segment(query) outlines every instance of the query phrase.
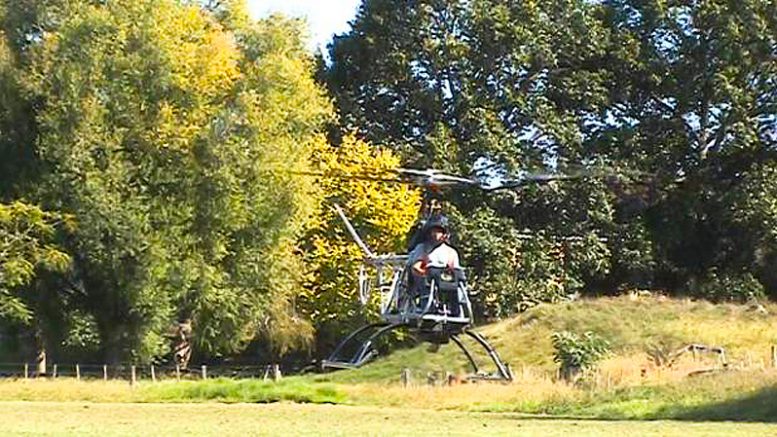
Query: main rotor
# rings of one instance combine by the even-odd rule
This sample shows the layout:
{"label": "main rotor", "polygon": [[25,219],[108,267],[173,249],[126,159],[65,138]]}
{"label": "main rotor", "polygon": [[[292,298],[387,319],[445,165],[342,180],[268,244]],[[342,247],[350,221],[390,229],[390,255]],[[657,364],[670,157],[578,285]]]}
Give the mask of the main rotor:
{"label": "main rotor", "polygon": [[601,167],[597,168],[563,172],[537,172],[521,171],[508,176],[492,175],[479,177],[458,175],[432,168],[422,169],[404,168],[400,168],[380,170],[367,170],[356,172],[328,171],[314,171],[292,172],[296,174],[320,177],[328,177],[344,180],[358,180],[378,182],[408,184],[436,191],[442,188],[475,188],[487,192],[515,189],[532,184],[540,184],[558,181],[588,178],[614,177],[619,173],[615,169]]}

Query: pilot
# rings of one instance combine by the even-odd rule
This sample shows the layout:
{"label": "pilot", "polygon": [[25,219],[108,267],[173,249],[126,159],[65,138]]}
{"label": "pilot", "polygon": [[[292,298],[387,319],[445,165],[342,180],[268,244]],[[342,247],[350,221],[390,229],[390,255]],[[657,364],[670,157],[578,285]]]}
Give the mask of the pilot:
{"label": "pilot", "polygon": [[423,237],[423,241],[415,246],[415,247],[409,255],[409,262],[412,272],[415,277],[424,277],[429,267],[437,267],[460,268],[460,264],[458,252],[451,246],[443,243],[447,243],[450,235],[448,229],[448,219],[444,216],[440,215],[432,218],[424,227],[422,231]]}
{"label": "pilot", "polygon": [[[458,251],[447,243],[449,237],[447,217],[437,215],[424,226],[421,233],[423,241],[416,246],[409,255],[408,262],[411,273],[408,286],[411,296],[420,297],[420,307],[425,309],[428,296],[428,286],[425,278],[429,268],[434,267],[454,269],[460,269],[460,264]],[[457,307],[452,301],[450,307]],[[457,308],[453,312],[458,313]]]}

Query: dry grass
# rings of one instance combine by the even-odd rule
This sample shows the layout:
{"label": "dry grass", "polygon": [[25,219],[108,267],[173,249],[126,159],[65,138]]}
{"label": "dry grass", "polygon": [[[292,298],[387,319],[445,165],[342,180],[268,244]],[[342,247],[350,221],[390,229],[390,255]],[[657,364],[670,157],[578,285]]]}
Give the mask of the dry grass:
{"label": "dry grass", "polygon": [[139,391],[132,388],[127,381],[112,380],[108,381],[78,381],[69,378],[47,379],[34,379],[0,380],[0,400],[29,401],[77,401],[100,402],[136,402],[142,399]]}
{"label": "dry grass", "polygon": [[319,435],[323,436],[368,435],[379,436],[441,434],[456,436],[486,435],[491,436],[525,435],[558,436],[641,435],[686,436],[693,435],[720,435],[735,436],[772,435],[777,432],[777,426],[764,424],[742,423],[724,423],[603,421],[536,418],[515,415],[421,410],[414,408],[386,408],[288,404],[284,403],[264,405],[238,404],[124,404],[0,402],[0,414],[3,418],[3,435],[37,435],[60,436],[215,435]]}
{"label": "dry grass", "polygon": [[570,386],[543,379],[530,381],[518,380],[511,384],[490,383],[464,384],[449,386],[430,386],[418,385],[406,388],[395,385],[373,384],[362,384],[342,387],[351,399],[361,404],[443,410],[492,411],[508,410],[513,411],[533,410],[536,406],[554,399],[573,399],[579,391]]}

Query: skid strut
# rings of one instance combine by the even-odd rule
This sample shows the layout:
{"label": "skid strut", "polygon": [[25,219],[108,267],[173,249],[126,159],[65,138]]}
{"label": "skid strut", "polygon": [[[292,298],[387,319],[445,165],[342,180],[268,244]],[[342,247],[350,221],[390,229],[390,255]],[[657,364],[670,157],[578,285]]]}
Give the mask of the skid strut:
{"label": "skid strut", "polygon": [[[379,337],[395,329],[411,326],[406,323],[390,323],[382,322],[366,325],[358,329],[341,341],[329,357],[321,363],[323,368],[340,369],[357,368],[374,358],[377,352],[373,347],[374,341]],[[497,371],[496,375],[490,376],[483,376],[472,354],[460,339],[458,334],[451,334],[449,338],[454,342],[465,355],[473,369],[475,378],[486,379],[494,379],[508,381],[513,381],[513,376],[511,370],[501,359],[496,351],[481,334],[470,330],[464,330],[463,333],[474,339],[487,353],[493,362]]]}
{"label": "skid strut", "polygon": [[[474,339],[486,350],[496,367],[500,378],[509,381],[513,381],[513,375],[510,369],[501,359],[496,351],[486,340],[482,335],[477,332],[469,330],[465,330],[465,335],[466,334]],[[477,368],[472,359],[470,354],[466,353],[471,362],[476,368],[477,373]],[[457,341],[457,342],[464,351],[463,344]]]}
{"label": "skid strut", "polygon": [[[406,323],[390,323],[383,322],[366,325],[356,330],[343,340],[339,344],[328,358],[322,362],[322,368],[354,368],[359,367],[374,357],[378,353],[372,346],[374,341],[379,337],[395,329],[408,326]],[[356,351],[349,354],[348,348],[356,347]],[[364,340],[360,340],[361,336],[366,333],[368,334]]]}

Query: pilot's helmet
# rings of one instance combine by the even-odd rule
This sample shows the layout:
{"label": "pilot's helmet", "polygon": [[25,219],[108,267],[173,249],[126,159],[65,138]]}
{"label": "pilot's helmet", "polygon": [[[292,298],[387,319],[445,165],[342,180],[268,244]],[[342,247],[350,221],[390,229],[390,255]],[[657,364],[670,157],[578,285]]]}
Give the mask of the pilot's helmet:
{"label": "pilot's helmet", "polygon": [[435,228],[439,228],[443,230],[444,234],[448,235],[450,231],[449,226],[449,222],[447,217],[443,215],[438,215],[431,218],[425,225],[426,231],[425,233],[428,238],[431,234],[431,231]]}

